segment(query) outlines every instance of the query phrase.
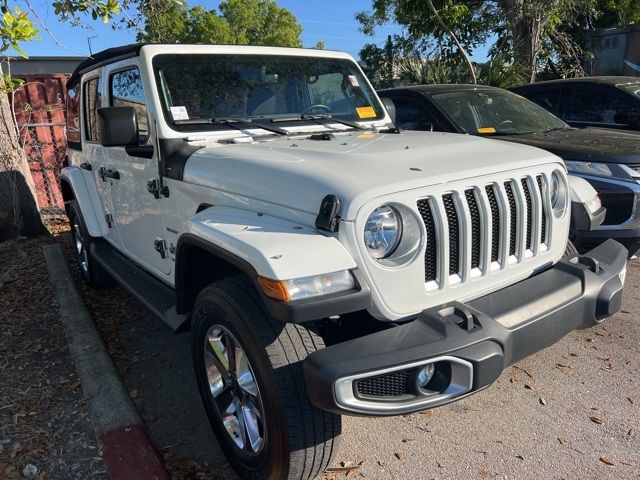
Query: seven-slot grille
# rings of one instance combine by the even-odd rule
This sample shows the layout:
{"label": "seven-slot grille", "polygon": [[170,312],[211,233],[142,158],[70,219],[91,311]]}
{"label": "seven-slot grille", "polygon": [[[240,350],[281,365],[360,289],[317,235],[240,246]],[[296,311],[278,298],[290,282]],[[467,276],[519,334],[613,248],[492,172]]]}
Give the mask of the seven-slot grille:
{"label": "seven-slot grille", "polygon": [[[517,263],[547,247],[549,229],[548,197],[545,193],[545,181],[541,175],[509,179],[504,181],[446,193],[439,198],[431,197],[419,199],[416,205],[426,227],[427,243],[424,256],[425,282],[439,281],[443,284],[442,272],[447,271],[448,275],[459,275],[464,281],[472,269],[478,269],[483,273],[489,269],[486,263],[513,264],[513,257]],[[446,234],[442,232],[446,224]],[[464,238],[471,238],[470,243]]]}

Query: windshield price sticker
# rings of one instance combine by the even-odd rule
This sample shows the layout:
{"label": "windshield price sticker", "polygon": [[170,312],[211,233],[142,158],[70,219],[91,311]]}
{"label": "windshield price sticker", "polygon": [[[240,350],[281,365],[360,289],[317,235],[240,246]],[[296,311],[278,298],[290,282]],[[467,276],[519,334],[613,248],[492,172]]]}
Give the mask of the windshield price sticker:
{"label": "windshield price sticker", "polygon": [[353,87],[359,87],[359,83],[357,77],[354,75],[348,75],[348,79],[350,83]]}
{"label": "windshield price sticker", "polygon": [[185,106],[170,106],[170,111],[172,115],[174,121],[177,120],[188,120],[189,116],[187,110]]}
{"label": "windshield price sticker", "polygon": [[366,107],[357,107],[356,110],[357,114],[360,119],[372,118],[376,118],[376,113],[373,107],[369,106],[364,106]]}
{"label": "windshield price sticker", "polygon": [[489,134],[496,133],[496,129],[493,127],[480,127],[476,130],[481,134]]}

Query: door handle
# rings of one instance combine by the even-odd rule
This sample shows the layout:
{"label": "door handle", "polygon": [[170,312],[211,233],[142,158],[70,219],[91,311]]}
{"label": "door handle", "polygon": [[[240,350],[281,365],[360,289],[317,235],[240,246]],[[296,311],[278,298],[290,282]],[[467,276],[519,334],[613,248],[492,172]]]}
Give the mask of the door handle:
{"label": "door handle", "polygon": [[87,162],[82,162],[84,163],[79,164],[79,168],[89,171],[92,171],[92,164],[91,164]]}
{"label": "door handle", "polygon": [[107,178],[118,180],[120,179],[120,175],[118,171],[113,170],[109,169],[105,169],[104,167],[100,167],[98,171],[98,175],[99,175],[103,182],[105,182]]}

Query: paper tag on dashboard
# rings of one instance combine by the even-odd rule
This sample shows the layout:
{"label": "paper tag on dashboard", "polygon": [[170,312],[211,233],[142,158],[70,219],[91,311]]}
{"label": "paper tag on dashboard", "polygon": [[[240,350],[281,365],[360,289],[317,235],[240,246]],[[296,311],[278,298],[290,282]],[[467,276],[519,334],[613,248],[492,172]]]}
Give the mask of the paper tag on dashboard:
{"label": "paper tag on dashboard", "polygon": [[369,106],[364,106],[366,107],[357,107],[356,110],[357,114],[360,119],[372,118],[376,118],[376,113],[373,107]]}
{"label": "paper tag on dashboard", "polygon": [[187,110],[185,106],[171,106],[170,109],[171,115],[172,113],[173,120],[188,120],[189,116]]}
{"label": "paper tag on dashboard", "polygon": [[357,77],[354,75],[348,75],[348,79],[350,83],[353,87],[359,87],[359,83]]}

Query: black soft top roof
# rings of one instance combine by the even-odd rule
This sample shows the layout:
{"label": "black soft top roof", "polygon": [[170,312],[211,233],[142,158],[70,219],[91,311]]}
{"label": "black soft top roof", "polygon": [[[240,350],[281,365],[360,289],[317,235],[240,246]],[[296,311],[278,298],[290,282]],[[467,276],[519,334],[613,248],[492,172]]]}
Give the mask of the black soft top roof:
{"label": "black soft top roof", "polygon": [[107,49],[94,54],[79,64],[67,82],[68,86],[78,81],[82,74],[93,69],[108,63],[111,63],[117,60],[138,55],[141,48],[147,43],[136,43]]}

